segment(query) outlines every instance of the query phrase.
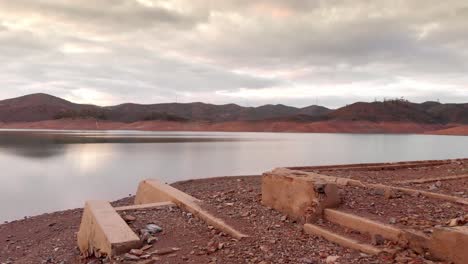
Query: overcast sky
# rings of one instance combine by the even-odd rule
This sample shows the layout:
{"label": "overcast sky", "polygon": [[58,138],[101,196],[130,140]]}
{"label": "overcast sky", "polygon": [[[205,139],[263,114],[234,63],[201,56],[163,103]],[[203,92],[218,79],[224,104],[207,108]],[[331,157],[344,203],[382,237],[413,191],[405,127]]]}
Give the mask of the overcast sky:
{"label": "overcast sky", "polygon": [[0,0],[0,99],[38,92],[45,92],[77,102],[110,105],[129,101],[138,103],[179,102],[235,103],[251,106],[269,103],[302,106],[314,104],[336,107],[357,101],[372,101],[376,98],[403,97],[417,102],[439,99],[443,102],[468,102],[468,0],[381,0],[325,1],[301,0],[109,0]]}

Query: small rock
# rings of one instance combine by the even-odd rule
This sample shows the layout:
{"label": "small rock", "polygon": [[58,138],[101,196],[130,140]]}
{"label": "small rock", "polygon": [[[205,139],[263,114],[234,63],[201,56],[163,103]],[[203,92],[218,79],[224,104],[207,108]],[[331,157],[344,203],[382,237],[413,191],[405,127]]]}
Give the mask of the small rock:
{"label": "small rock", "polygon": [[137,256],[133,255],[129,253],[127,253],[124,255],[124,259],[127,260],[138,260],[141,259]]}
{"label": "small rock", "polygon": [[180,250],[180,248],[173,247],[175,248],[168,248],[157,250],[156,249],[153,253],[152,251],[151,254],[158,255],[164,255],[171,254]]}
{"label": "small rock", "polygon": [[152,245],[146,245],[142,247],[141,250],[144,251],[148,250],[148,249],[152,248]]}
{"label": "small rock", "polygon": [[396,219],[393,217],[392,216],[389,220],[389,223],[392,224],[396,224]]}
{"label": "small rock", "polygon": [[136,217],[135,217],[131,215],[124,215],[123,218],[126,222],[132,222],[136,220]]}
{"label": "small rock", "polygon": [[328,256],[326,259],[326,263],[328,264],[332,264],[337,262],[337,260],[341,257],[337,256]]}
{"label": "small rock", "polygon": [[385,240],[381,235],[377,234],[376,234],[372,236],[372,245],[377,245],[375,246],[382,245],[383,245],[385,241]]}
{"label": "small rock", "polygon": [[151,255],[149,254],[143,254],[145,255],[141,255],[140,258],[141,259],[147,259],[151,258]]}
{"label": "small rock", "polygon": [[155,224],[150,224],[146,225],[145,229],[151,234],[153,234],[157,233],[162,232],[163,229],[159,226]]}
{"label": "small rock", "polygon": [[442,186],[442,182],[441,181],[437,181],[435,184],[436,187],[440,188]]}
{"label": "small rock", "polygon": [[144,251],[140,249],[131,249],[129,253],[136,256],[140,256],[144,254]]}
{"label": "small rock", "polygon": [[146,239],[146,243],[149,244],[154,244],[158,239],[156,237],[150,236]]}
{"label": "small rock", "polygon": [[317,262],[310,258],[301,258],[300,261],[301,263],[306,264],[313,264],[317,263]]}

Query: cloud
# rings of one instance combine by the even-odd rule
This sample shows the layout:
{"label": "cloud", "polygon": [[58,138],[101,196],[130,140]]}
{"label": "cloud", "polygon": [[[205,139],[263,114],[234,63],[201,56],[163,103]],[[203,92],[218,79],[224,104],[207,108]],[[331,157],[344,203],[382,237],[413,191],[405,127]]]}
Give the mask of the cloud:
{"label": "cloud", "polygon": [[0,84],[8,89],[0,89],[0,98],[32,92],[48,92],[71,99],[96,103],[187,101],[207,101],[215,103],[235,103],[256,105],[269,102],[302,105],[318,102],[334,107],[358,100],[371,100],[375,97],[406,96],[415,100],[439,99],[449,101],[461,101],[460,95],[467,95],[468,37],[465,33],[468,22],[468,4],[461,0],[438,1],[432,0],[397,1],[341,1],[261,0],[257,1],[237,0],[216,1],[162,0],[104,0],[91,3],[86,0],[18,0],[14,1],[0,0],[0,57],[4,68],[0,75]]}

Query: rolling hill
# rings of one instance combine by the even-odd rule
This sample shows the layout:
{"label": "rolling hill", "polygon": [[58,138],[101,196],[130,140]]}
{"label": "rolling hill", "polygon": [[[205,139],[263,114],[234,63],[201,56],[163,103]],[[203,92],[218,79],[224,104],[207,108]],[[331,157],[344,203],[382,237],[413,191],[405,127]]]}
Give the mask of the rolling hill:
{"label": "rolling hill", "polygon": [[65,129],[130,129],[153,130],[214,131],[251,131],[292,132],[375,133],[423,133],[446,134],[468,134],[468,104],[444,104],[437,102],[414,103],[402,100],[393,100],[382,102],[359,102],[333,110],[316,105],[300,108],[278,104],[255,107],[245,107],[234,104],[217,105],[198,102],[190,103],[135,104],[131,103],[103,107],[94,105],[78,104],[47,94],[33,94],[0,101],[0,128],[42,128]]}
{"label": "rolling hill", "polygon": [[266,105],[258,107],[243,107],[235,104],[217,105],[203,103],[199,102],[191,103],[172,103],[152,104],[146,105],[129,103],[113,106],[103,107],[92,105],[88,105],[76,104],[51,95],[43,94],[32,94],[16,98],[0,101],[0,122],[28,122],[70,118],[94,118],[104,120],[129,123],[132,122],[154,120],[183,121],[201,121],[216,122],[261,120],[275,118],[291,116],[298,114],[303,114],[311,116],[320,115],[330,112],[330,110],[324,107],[318,106],[311,106],[304,108],[298,108],[281,105]]}

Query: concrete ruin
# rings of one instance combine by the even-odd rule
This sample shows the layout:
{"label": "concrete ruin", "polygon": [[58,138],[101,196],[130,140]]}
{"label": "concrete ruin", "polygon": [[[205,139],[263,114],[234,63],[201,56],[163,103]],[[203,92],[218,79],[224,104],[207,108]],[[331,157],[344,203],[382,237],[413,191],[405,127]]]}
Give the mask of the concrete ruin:
{"label": "concrete ruin", "polygon": [[121,254],[126,253],[132,249],[137,249],[141,248],[142,244],[137,234],[135,234],[117,212],[120,211],[139,210],[171,206],[177,206],[191,213],[208,224],[237,239],[241,239],[248,236],[238,231],[205,209],[203,202],[166,184],[163,184],[155,180],[144,180],[139,185],[135,199],[135,205],[119,207],[112,207],[108,201],[87,201],[85,206],[77,238],[78,245],[83,257],[93,256],[100,257],[105,256],[109,258]]}
{"label": "concrete ruin", "polygon": [[304,223],[309,222],[320,216],[325,208],[332,208],[338,206],[341,201],[336,184],[324,181],[320,179],[299,177],[290,173],[287,169],[278,169],[262,175],[262,203],[267,206],[286,214],[291,218]]}
{"label": "concrete ruin", "polygon": [[77,235],[79,249],[84,256],[109,256],[121,254],[127,252],[131,249],[141,247],[141,243],[139,237],[133,232],[110,204],[109,202],[103,201],[87,201],[85,206],[79,231]]}
{"label": "concrete ruin", "polygon": [[[339,245],[373,255],[392,252],[381,243],[373,243],[379,239],[392,242],[412,249],[420,254],[430,253],[433,257],[458,264],[464,263],[468,257],[468,226],[436,226],[430,234],[372,219],[364,215],[357,215],[351,210],[342,210],[344,198],[343,191],[349,189],[364,188],[390,200],[402,193],[415,197],[425,197],[446,203],[468,205],[467,198],[409,188],[391,184],[371,183],[350,178],[339,177],[322,174],[322,170],[336,171],[341,170],[394,170],[400,168],[416,168],[420,166],[434,166],[446,164],[446,161],[423,162],[384,163],[284,168],[275,169],[262,175],[262,204],[288,216],[288,218],[301,224],[305,233],[315,236],[319,236]],[[106,256],[110,258],[141,246],[139,238],[119,215],[118,211],[141,210],[171,206],[176,206],[202,220],[209,225],[238,240],[247,236],[216,216],[204,202],[170,186],[154,180],[146,180],[139,183],[134,205],[118,207],[112,207],[107,201],[90,201],[86,202],[78,237],[79,248],[84,256]],[[319,224],[324,221],[336,227],[367,235],[373,242],[367,243]],[[406,180],[399,182],[408,184],[468,179],[466,175]]]}
{"label": "concrete ruin", "polygon": [[[369,254],[380,254],[385,249],[357,241],[349,237],[336,233],[313,223],[320,221],[326,221],[344,228],[367,234],[371,237],[379,236],[387,240],[406,245],[415,251],[421,253],[428,252],[436,258],[458,264],[466,263],[468,259],[468,226],[435,227],[432,234],[425,234],[416,230],[402,228],[377,221],[353,214],[349,212],[340,211],[340,189],[360,187],[378,192],[389,199],[401,192],[413,196],[422,196],[446,202],[468,205],[467,199],[443,194],[383,184],[369,183],[353,179],[330,176],[316,173],[321,170],[391,170],[399,168],[415,168],[419,166],[432,166],[443,165],[445,161],[414,162],[371,164],[356,164],[333,166],[298,167],[290,168],[279,168],[262,174],[262,201],[264,205],[279,211],[291,218],[304,223],[304,231],[309,234],[322,237],[332,242]],[[410,183],[414,182],[420,183],[459,179],[467,179],[466,175],[401,181]]]}

